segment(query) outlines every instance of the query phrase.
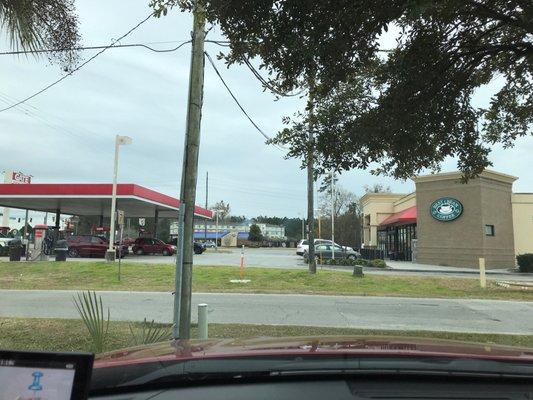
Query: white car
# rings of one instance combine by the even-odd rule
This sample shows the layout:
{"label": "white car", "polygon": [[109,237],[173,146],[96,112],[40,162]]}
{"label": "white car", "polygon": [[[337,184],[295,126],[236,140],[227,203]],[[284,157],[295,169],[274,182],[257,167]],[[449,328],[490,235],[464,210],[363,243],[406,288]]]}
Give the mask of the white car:
{"label": "white car", "polygon": [[[304,239],[303,239],[298,242],[296,250],[296,254],[299,255],[303,256],[303,254],[309,250],[309,244],[308,240]],[[314,239],[314,241],[315,245],[320,244],[331,244],[332,242],[331,240],[321,239]],[[346,246],[342,246],[336,243],[333,243],[336,245],[343,248],[344,250],[349,251],[353,251],[355,250],[351,247]]]}

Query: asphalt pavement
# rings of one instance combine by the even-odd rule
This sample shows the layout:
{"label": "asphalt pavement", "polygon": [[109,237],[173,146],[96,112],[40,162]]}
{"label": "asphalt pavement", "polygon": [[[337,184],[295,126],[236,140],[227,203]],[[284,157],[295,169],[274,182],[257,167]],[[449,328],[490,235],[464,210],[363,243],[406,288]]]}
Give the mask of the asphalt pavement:
{"label": "asphalt pavement", "polygon": [[[437,277],[476,278],[477,270],[469,268],[461,268],[420,264],[402,261],[386,261],[392,269],[365,268],[365,273],[381,275],[428,276]],[[296,248],[244,248],[245,267],[293,269],[308,269],[302,258],[296,254]],[[240,266],[241,249],[235,248],[222,248],[218,251],[210,249],[200,255],[194,255],[193,261],[194,265],[235,266]],[[523,281],[533,282],[533,274],[511,273],[503,268],[495,270],[487,270],[487,279]],[[171,257],[159,255],[148,255],[138,256],[131,254],[124,258],[126,262],[175,264],[175,257]],[[352,272],[352,268],[339,266],[329,267],[323,268]],[[76,258],[68,261],[101,261],[101,259]]]}
{"label": "asphalt pavement", "polygon": [[[457,299],[441,299],[338,296],[260,294],[193,293],[193,320],[196,320],[196,308],[199,303],[208,303],[209,322],[224,323],[266,324],[379,329],[451,331],[464,332],[523,334],[533,333],[533,302]],[[72,301],[75,291],[48,291],[0,290],[0,317],[79,318]],[[173,294],[160,292],[100,292],[105,306],[109,307],[112,320],[134,320],[153,319],[159,322],[172,322]]]}

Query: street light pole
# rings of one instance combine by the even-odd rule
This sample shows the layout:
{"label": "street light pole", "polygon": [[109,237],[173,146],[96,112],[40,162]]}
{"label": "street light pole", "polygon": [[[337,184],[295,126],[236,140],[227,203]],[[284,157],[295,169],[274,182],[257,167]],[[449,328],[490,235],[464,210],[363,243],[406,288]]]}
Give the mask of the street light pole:
{"label": "street light pole", "polygon": [[112,195],[111,209],[110,220],[110,230],[109,247],[106,253],[106,261],[110,262],[115,261],[115,256],[116,256],[114,248],[115,228],[116,197],[117,185],[118,168],[119,148],[120,145],[128,145],[132,143],[132,139],[128,136],[124,136],[116,135],[115,145],[114,166],[113,178]]}

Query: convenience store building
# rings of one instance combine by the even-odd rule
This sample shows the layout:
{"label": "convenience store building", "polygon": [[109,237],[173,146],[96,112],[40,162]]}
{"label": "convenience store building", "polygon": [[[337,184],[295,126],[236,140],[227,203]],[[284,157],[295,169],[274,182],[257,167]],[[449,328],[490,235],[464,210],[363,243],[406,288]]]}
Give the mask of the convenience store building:
{"label": "convenience store building", "polygon": [[362,197],[363,219],[363,247],[382,250],[386,258],[415,262],[425,264],[464,267],[477,267],[480,257],[485,258],[487,268],[503,268],[516,266],[516,254],[533,253],[533,193],[513,193],[512,187],[516,177],[486,169],[476,178],[463,183],[459,172],[431,174],[413,178],[416,188],[415,192],[407,194],[389,193],[367,193]]}

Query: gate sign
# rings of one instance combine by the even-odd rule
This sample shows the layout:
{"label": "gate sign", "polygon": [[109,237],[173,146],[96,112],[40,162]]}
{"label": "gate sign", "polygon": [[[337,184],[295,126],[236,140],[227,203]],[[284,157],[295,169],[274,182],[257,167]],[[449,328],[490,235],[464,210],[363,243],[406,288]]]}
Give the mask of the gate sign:
{"label": "gate sign", "polygon": [[30,184],[31,182],[31,175],[26,175],[21,172],[13,172],[12,175],[12,183],[17,184]]}
{"label": "gate sign", "polygon": [[456,219],[461,215],[463,211],[463,207],[462,203],[458,200],[453,198],[447,197],[443,197],[433,202],[430,207],[430,212],[433,218],[437,220],[445,222],[452,221]]}

